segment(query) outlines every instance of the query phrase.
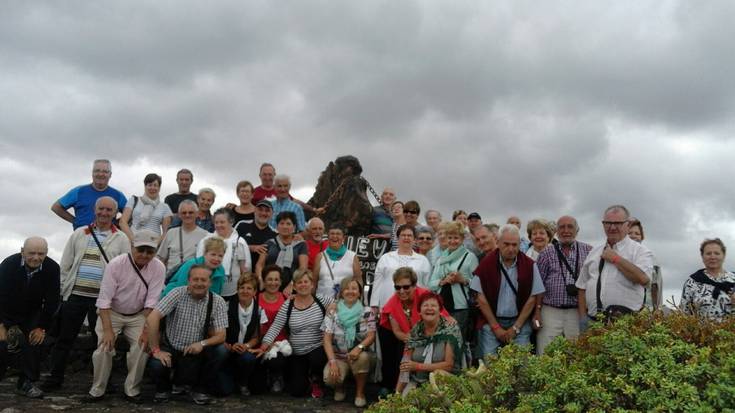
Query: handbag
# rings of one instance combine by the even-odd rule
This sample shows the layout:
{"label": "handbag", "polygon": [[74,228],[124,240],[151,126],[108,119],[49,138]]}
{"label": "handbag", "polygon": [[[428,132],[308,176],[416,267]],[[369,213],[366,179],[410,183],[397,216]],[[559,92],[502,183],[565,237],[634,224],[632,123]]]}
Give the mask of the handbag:
{"label": "handbag", "polygon": [[[440,292],[444,305],[448,312],[452,312],[455,311],[455,305],[452,290],[452,284],[445,284],[441,286]],[[461,284],[460,287],[463,293],[468,304],[468,308],[470,308],[470,301],[465,288],[464,284]],[[469,253],[468,251],[463,257],[455,271],[459,271]]]}

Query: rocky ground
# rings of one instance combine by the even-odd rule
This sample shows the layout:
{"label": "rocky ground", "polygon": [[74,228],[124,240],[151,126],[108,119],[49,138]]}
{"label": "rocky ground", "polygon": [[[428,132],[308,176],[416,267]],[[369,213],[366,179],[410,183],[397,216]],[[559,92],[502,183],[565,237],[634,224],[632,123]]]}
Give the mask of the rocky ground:
{"label": "rocky ground", "polygon": [[[123,398],[122,387],[125,372],[122,359],[118,356],[118,361],[111,377],[112,393],[108,393],[103,401],[90,404],[83,403],[83,399],[89,389],[92,379],[91,366],[81,361],[91,356],[90,345],[85,343],[84,337],[80,337],[76,347],[79,348],[78,359],[71,362],[64,386],[61,390],[47,394],[43,399],[33,400],[15,393],[16,376],[12,371],[0,383],[0,413],[57,411],[129,413],[136,412],[187,412],[193,410],[211,412],[276,412],[280,413],[291,412],[297,413],[324,412],[359,412],[363,410],[353,406],[354,386],[347,386],[348,396],[345,402],[335,402],[331,391],[327,389],[324,399],[295,398],[282,394],[259,395],[246,398],[235,396],[224,398],[214,398],[209,406],[197,406],[186,396],[173,396],[169,402],[161,405],[153,404],[152,399],[154,390],[152,382],[147,377],[144,381],[143,391],[144,403],[139,405],[128,402]],[[373,404],[377,399],[377,386],[369,385],[367,390],[368,402]]]}

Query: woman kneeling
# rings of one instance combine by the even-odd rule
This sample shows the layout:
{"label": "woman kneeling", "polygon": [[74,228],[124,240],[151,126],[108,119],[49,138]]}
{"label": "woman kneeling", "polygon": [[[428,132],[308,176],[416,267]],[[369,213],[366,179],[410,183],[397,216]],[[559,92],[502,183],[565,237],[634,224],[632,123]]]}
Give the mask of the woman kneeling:
{"label": "woman kneeling", "polygon": [[339,299],[336,306],[336,311],[332,311],[325,317],[322,327],[324,334],[324,348],[329,361],[324,369],[324,380],[327,385],[335,388],[334,401],[341,401],[345,399],[344,382],[349,372],[353,374],[356,384],[355,406],[362,407],[366,406],[365,387],[373,355],[366,349],[375,341],[376,329],[375,316],[370,307],[363,306],[361,300],[362,287],[357,278],[349,277],[341,280]]}

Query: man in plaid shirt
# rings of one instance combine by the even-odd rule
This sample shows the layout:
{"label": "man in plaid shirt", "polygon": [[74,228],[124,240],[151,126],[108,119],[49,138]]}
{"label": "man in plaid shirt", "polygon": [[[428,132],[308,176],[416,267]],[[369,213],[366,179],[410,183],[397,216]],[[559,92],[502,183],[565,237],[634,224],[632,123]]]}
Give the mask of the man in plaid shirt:
{"label": "man in plaid shirt", "polygon": [[[151,350],[151,358],[149,364],[151,374],[156,384],[155,403],[167,402],[172,391],[176,394],[190,391],[190,395],[195,403],[201,405],[209,403],[210,399],[207,393],[208,387],[212,387],[216,381],[217,373],[227,356],[227,352],[223,345],[228,324],[227,305],[221,296],[209,292],[212,270],[203,265],[193,265],[189,272],[188,285],[173,289],[158,303],[147,319],[146,326],[149,336],[149,346]],[[166,316],[166,326],[163,340],[159,340],[160,320]],[[212,300],[211,313],[208,324],[207,319],[209,299]],[[174,386],[172,387],[170,376],[170,369],[174,369]],[[208,326],[206,334],[203,330]]]}
{"label": "man in plaid shirt", "polygon": [[582,265],[593,246],[576,240],[579,229],[576,219],[570,216],[563,216],[557,220],[557,238],[540,253],[536,262],[546,291],[544,295],[537,297],[533,322],[534,328],[540,328],[537,335],[537,353],[542,354],[546,346],[557,336],[562,335],[570,339],[576,338],[579,334],[579,330],[577,290],[574,286]]}

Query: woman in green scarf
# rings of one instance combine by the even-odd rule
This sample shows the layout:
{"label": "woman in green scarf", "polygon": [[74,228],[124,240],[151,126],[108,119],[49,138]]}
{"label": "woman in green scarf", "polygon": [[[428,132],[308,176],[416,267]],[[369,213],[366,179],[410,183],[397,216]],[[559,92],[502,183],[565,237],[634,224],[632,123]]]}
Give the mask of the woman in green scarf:
{"label": "woman in green scarf", "polygon": [[[400,365],[401,376],[396,390],[405,394],[412,389],[428,381],[430,372],[439,370],[454,374],[458,373],[463,366],[462,337],[457,324],[449,324],[440,313],[443,308],[442,297],[435,293],[428,293],[421,296],[419,305],[421,320],[411,329],[404,358]],[[406,373],[409,377],[407,381],[401,379]]]}
{"label": "woman in green scarf", "polygon": [[428,286],[430,290],[442,296],[444,306],[451,316],[456,319],[465,341],[469,338],[469,329],[474,326],[469,326],[469,290],[468,285],[472,277],[472,273],[478,265],[478,259],[473,253],[467,250],[463,244],[464,240],[464,229],[462,224],[458,222],[441,223],[440,230],[444,231],[447,244],[447,248],[436,261]]}
{"label": "woman in green scarf", "polygon": [[366,406],[365,387],[371,363],[374,358],[367,348],[375,342],[376,328],[375,316],[370,307],[362,305],[361,298],[363,289],[361,284],[355,276],[341,280],[339,298],[335,310],[329,312],[325,318],[322,327],[324,334],[324,347],[328,362],[323,371],[324,381],[328,386],[335,388],[334,401],[341,401],[345,399],[344,382],[349,372],[353,374],[356,384],[355,406],[362,407]]}

